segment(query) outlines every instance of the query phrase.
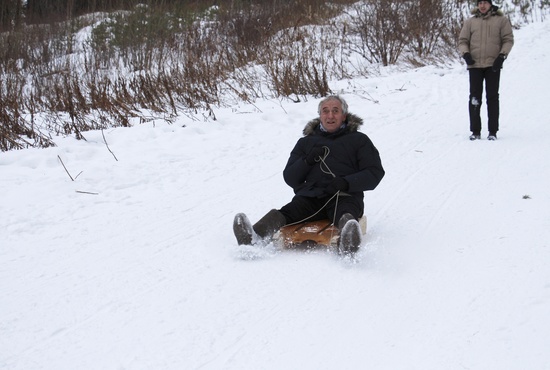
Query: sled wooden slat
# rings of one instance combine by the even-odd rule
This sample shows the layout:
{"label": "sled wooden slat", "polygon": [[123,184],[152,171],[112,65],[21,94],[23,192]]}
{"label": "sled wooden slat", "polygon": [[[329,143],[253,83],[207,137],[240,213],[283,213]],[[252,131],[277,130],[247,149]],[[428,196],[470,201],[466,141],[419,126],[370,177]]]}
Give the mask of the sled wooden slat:
{"label": "sled wooden slat", "polygon": [[[339,231],[337,227],[333,225],[329,220],[322,220],[318,221],[306,222],[294,225],[285,226],[280,229],[276,237],[281,245],[285,248],[289,248],[308,249],[320,246],[324,246],[328,247],[332,246],[336,246],[339,236]],[[366,234],[366,218],[364,215],[359,221],[363,235]]]}
{"label": "sled wooden slat", "polygon": [[331,239],[338,236],[339,234],[337,227],[331,225],[330,220],[323,220],[319,221],[307,222],[296,225],[285,226],[279,230],[280,238],[286,248],[309,248],[319,244],[327,246],[332,244]]}

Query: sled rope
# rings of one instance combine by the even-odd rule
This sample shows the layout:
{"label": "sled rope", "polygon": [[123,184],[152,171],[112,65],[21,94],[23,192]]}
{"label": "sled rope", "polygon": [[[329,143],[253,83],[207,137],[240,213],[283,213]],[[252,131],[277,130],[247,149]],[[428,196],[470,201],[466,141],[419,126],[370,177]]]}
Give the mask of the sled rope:
{"label": "sled rope", "polygon": [[324,155],[319,157],[320,167],[321,171],[324,173],[332,175],[334,177],[336,177],[336,175],[332,172],[327,164],[326,165],[325,158],[330,154],[330,150],[327,146],[323,146],[324,151],[325,151]]}
{"label": "sled rope", "polygon": [[[324,173],[332,175],[333,178],[336,178],[336,175],[331,171],[330,167],[326,164],[325,160],[328,155],[330,154],[330,149],[326,146],[322,146],[325,151],[324,155],[320,158],[320,168]],[[319,212],[336,196],[335,209],[335,211],[333,217],[332,224],[335,225],[336,211],[338,207],[338,202],[340,193],[339,189],[335,195],[330,198],[329,200],[316,214]],[[333,236],[331,232],[331,240]]]}
{"label": "sled rope", "polygon": [[[335,210],[336,208],[338,203],[338,199],[340,191],[339,191],[333,195],[320,209],[311,215],[303,219],[302,220],[287,224],[284,226],[290,226],[298,224],[305,222],[316,215],[328,205],[330,201],[336,197],[337,198],[336,201]],[[333,224],[334,224],[334,219],[332,220]],[[335,214],[334,217],[335,219]]]}
{"label": "sled rope", "polygon": [[[318,211],[311,215],[299,221],[285,225],[286,226],[290,226],[302,223],[313,217],[323,210],[336,196],[335,209],[334,215],[333,217],[332,224],[335,225],[336,211],[337,210],[340,191],[337,191]],[[322,172],[330,175],[335,178],[336,176],[331,170],[329,166],[326,164],[325,159],[330,153],[330,149],[326,146],[323,146],[324,152],[323,156],[319,156],[319,160],[316,159],[317,162],[320,162],[320,168]],[[331,240],[333,236],[333,230],[331,233]]]}

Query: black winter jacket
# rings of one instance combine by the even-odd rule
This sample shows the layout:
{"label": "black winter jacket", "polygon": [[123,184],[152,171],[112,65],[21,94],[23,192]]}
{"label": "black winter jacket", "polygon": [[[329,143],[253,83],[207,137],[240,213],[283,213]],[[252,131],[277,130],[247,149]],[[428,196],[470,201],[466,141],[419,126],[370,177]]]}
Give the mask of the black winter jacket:
{"label": "black winter jacket", "polygon": [[[305,127],[303,131],[304,137],[300,138],[291,152],[290,157],[283,172],[283,176],[286,183],[293,188],[295,194],[308,197],[326,197],[324,190],[334,177],[330,174],[329,169],[337,177],[344,177],[349,184],[348,194],[363,200],[363,191],[374,190],[385,174],[378,151],[366,134],[358,131],[364,120],[348,112],[345,128],[333,133],[324,132],[320,128],[320,118],[312,119]],[[328,154],[324,161],[328,169],[320,163],[311,166],[306,163],[304,159],[314,146],[324,146],[328,148]]]}

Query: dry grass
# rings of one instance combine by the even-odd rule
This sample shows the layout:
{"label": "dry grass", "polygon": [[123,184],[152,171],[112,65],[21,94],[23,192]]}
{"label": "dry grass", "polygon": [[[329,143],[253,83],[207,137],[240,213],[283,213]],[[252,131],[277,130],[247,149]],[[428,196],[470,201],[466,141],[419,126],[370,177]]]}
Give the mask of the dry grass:
{"label": "dry grass", "polygon": [[[451,17],[462,3],[452,5],[432,0],[418,0],[421,2],[367,0],[358,3],[349,0],[255,1],[220,1],[218,6],[210,8],[206,2],[177,2],[177,7],[161,0],[148,6],[137,6],[130,10],[90,14],[55,23],[22,24],[0,35],[0,151],[53,145],[50,135],[72,135],[85,140],[85,131],[131,125],[132,120],[145,121],[156,118],[171,120],[178,115],[201,113],[215,120],[211,107],[266,97],[286,98],[298,101],[331,93],[329,80],[352,77],[358,70],[348,71],[350,55],[359,53],[368,62],[386,65],[398,62],[405,55],[419,64],[432,56],[453,57],[457,25],[462,20]],[[83,34],[91,35],[82,42]]]}

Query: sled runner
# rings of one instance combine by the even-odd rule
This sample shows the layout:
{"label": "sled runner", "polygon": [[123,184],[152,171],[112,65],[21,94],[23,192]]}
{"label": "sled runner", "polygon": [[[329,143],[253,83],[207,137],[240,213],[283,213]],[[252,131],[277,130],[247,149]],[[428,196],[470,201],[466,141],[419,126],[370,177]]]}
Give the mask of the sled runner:
{"label": "sled runner", "polygon": [[[311,249],[319,247],[336,247],[340,236],[338,228],[327,219],[318,221],[306,222],[294,225],[284,226],[275,234],[274,239],[281,247],[289,249]],[[367,221],[365,215],[359,221],[362,234],[366,235]]]}

